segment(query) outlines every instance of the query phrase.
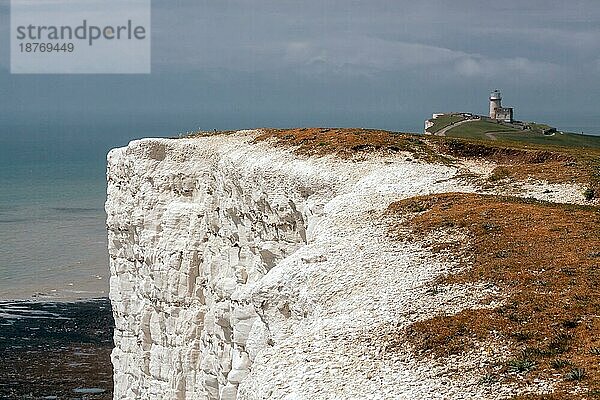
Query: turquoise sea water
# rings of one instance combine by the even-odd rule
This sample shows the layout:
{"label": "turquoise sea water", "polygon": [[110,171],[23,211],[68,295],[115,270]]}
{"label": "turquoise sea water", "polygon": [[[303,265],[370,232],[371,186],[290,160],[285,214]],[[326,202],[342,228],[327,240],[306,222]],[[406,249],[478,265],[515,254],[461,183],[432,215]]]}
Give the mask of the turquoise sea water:
{"label": "turquoise sea water", "polygon": [[28,299],[32,298],[67,299],[103,297],[108,295],[109,276],[104,205],[106,193],[105,172],[107,151],[114,147],[124,146],[134,137],[159,136],[156,130],[145,128],[135,121],[113,125],[50,123],[35,121],[30,124],[11,125],[7,123],[0,124],[0,299]]}
{"label": "turquoise sea water", "polygon": [[124,146],[131,140],[143,137],[166,137],[199,128],[192,118],[182,118],[179,114],[151,116],[127,113],[106,115],[77,115],[65,113],[59,116],[38,116],[29,120],[17,119],[0,111],[0,299],[29,299],[33,298],[66,299],[104,297],[108,295],[109,273],[104,205],[106,194],[106,154],[112,148]]}
{"label": "turquoise sea water", "polygon": [[[106,296],[108,288],[108,272],[106,246],[105,215],[103,208],[105,192],[104,164],[97,155],[89,154],[87,159],[69,159],[65,156],[50,160],[34,156],[25,160],[18,157],[7,160],[7,154],[0,165],[0,298],[30,298],[34,296],[61,298],[70,298]],[[18,146],[12,146],[13,152],[18,152]]]}

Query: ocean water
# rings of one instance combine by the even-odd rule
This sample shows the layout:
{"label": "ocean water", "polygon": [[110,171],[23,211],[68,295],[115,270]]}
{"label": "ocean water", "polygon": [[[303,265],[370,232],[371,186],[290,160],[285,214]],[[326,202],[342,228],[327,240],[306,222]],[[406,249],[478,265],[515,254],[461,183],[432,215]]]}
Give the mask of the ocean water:
{"label": "ocean water", "polygon": [[70,160],[59,157],[53,160],[32,157],[27,160],[14,160],[0,164],[0,298],[16,299],[42,297],[66,299],[98,297],[106,296],[108,292],[108,260],[106,246],[105,214],[103,208],[105,193],[105,181],[102,162],[96,157],[91,157],[87,160]]}
{"label": "ocean water", "polygon": [[194,123],[174,115],[169,118],[146,118],[130,115],[90,118],[83,116],[64,118],[36,118],[29,121],[15,121],[5,114],[0,114],[0,300],[15,299],[60,300],[88,299],[108,296],[109,280],[106,222],[104,207],[106,195],[106,155],[110,149],[127,145],[129,141],[137,138],[173,136],[191,129]]}
{"label": "ocean water", "polygon": [[126,145],[132,138],[153,135],[150,129],[147,134],[134,128],[136,121],[111,125],[105,124],[52,122],[36,120],[29,123],[0,122],[0,299],[30,299],[67,300],[103,297],[108,296],[109,280],[106,223],[104,208],[106,193],[106,154],[112,148]]}

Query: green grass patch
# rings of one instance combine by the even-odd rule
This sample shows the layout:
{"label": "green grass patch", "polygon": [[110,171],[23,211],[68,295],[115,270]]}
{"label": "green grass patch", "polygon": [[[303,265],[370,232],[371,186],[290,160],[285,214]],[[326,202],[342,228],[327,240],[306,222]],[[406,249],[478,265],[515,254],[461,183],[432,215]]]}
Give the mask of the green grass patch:
{"label": "green grass patch", "polygon": [[546,145],[568,147],[577,147],[600,148],[600,137],[594,136],[565,133],[556,132],[553,136],[538,134],[531,132],[518,132],[513,134],[499,134],[495,135],[498,140],[524,142],[539,145]]}
{"label": "green grass patch", "polygon": [[487,120],[475,120],[450,129],[446,134],[449,136],[454,136],[475,139],[484,139],[486,133],[503,132],[520,132],[517,129],[504,125],[500,123]]}
{"label": "green grass patch", "polygon": [[532,133],[544,134],[544,132],[548,132],[552,130],[556,130],[554,128],[546,124],[542,124],[531,122],[526,123]]}
{"label": "green grass patch", "polygon": [[427,132],[432,133],[436,133],[445,128],[453,124],[457,123],[466,119],[463,115],[459,114],[446,114],[431,120],[434,125],[427,129]]}
{"label": "green grass patch", "polygon": [[465,123],[451,129],[447,132],[447,136],[481,140],[491,140],[486,134],[491,134],[499,142],[505,142],[566,147],[580,147],[600,149],[600,136],[595,136],[556,132],[552,135],[544,135],[543,132],[551,128],[547,125],[529,123],[531,130],[521,130],[504,124],[486,120],[479,120]]}

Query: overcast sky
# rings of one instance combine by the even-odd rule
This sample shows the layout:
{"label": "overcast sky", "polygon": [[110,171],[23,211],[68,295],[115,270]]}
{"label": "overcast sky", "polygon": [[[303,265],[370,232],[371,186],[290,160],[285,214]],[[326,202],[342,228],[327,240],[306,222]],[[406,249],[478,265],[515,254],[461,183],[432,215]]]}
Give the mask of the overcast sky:
{"label": "overcast sky", "polygon": [[172,134],[185,129],[226,129],[267,126],[357,126],[413,131],[422,129],[422,121],[433,112],[452,111],[486,112],[489,92],[497,87],[504,93],[504,105],[514,106],[517,119],[546,121],[562,127],[600,126],[597,101],[600,96],[600,1],[545,0],[361,1],[211,0],[156,0],[152,7],[152,75],[9,75],[8,0],[0,0],[0,127],[23,124],[38,126],[55,123],[82,125],[110,121],[125,130],[143,126],[151,134]]}

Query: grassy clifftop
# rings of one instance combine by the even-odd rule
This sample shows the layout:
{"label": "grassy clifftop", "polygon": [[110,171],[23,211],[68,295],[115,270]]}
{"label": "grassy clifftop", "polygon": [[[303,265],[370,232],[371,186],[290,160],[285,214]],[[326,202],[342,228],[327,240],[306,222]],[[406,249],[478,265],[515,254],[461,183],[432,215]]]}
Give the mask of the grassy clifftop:
{"label": "grassy clifftop", "polygon": [[594,148],[600,149],[600,137],[594,136],[554,131],[550,126],[544,124],[528,123],[521,125],[515,125],[502,123],[490,120],[480,120],[473,120],[451,128],[446,132],[446,136],[470,139],[499,141],[508,143],[512,142],[554,146]]}
{"label": "grassy clifftop", "polygon": [[433,125],[427,129],[427,132],[434,134],[452,125],[465,120],[466,118],[461,114],[445,114],[431,120]]}

